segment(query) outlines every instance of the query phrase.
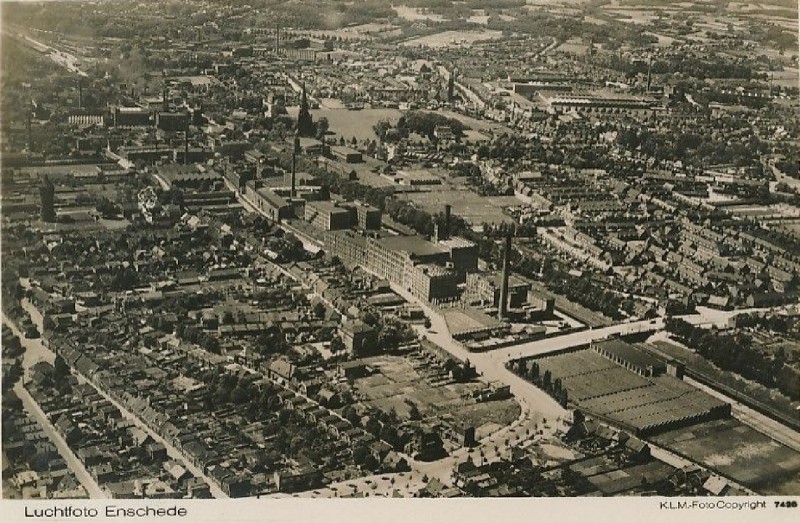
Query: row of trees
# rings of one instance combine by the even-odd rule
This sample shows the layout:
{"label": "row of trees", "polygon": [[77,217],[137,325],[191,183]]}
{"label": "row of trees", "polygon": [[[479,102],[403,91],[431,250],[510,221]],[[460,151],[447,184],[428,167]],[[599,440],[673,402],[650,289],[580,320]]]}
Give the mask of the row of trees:
{"label": "row of trees", "polygon": [[767,146],[756,137],[752,135],[748,143],[742,143],[738,141],[726,141],[690,133],[681,134],[677,137],[671,132],[655,132],[648,130],[629,129],[621,129],[616,139],[618,144],[632,150],[638,150],[659,160],[681,159],[694,165],[722,164],[751,165],[757,161],[759,155],[767,152]]}
{"label": "row of trees", "polygon": [[752,338],[748,335],[739,333],[733,334],[725,334],[695,326],[679,318],[669,318],[666,323],[666,329],[682,342],[722,369],[734,372],[744,377],[755,381],[770,388],[780,388],[782,383],[778,379],[779,374],[786,364],[786,354],[780,350],[771,355],[766,351],[755,345]]}
{"label": "row of trees", "polygon": [[541,371],[538,362],[532,360],[529,364],[524,360],[516,360],[509,363],[509,368],[516,374],[535,384],[538,387],[546,392],[560,403],[565,409],[568,403],[568,392],[564,387],[561,379],[557,378],[553,379],[551,371],[547,370]]}
{"label": "row of trees", "polygon": [[462,136],[467,127],[459,120],[436,113],[424,111],[414,110],[407,113],[399,118],[397,124],[393,125],[387,120],[381,120],[373,126],[373,130],[382,142],[396,143],[402,139],[407,139],[410,133],[415,133],[426,137],[432,141],[436,139],[434,132],[436,128],[442,126],[449,127],[457,138]]}
{"label": "row of trees", "polygon": [[792,329],[797,327],[798,321],[795,319],[773,314],[769,315],[752,313],[748,314],[741,314],[736,317],[736,326],[742,328],[757,328],[766,329],[776,333],[785,334],[789,333]]}

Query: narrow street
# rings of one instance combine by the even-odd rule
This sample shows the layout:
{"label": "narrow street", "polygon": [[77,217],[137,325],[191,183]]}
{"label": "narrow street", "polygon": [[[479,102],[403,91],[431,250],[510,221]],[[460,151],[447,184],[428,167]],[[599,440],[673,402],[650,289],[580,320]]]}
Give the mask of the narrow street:
{"label": "narrow street", "polygon": [[167,450],[168,456],[173,459],[179,461],[182,466],[188,470],[194,475],[201,478],[209,485],[211,493],[214,498],[228,498],[228,496],[201,470],[188,460],[182,452],[176,448],[169,442],[151,429],[141,420],[122,405],[84,376],[78,373],[73,369],[81,381],[89,384],[102,396],[108,400],[116,407],[120,410],[124,418],[131,420],[137,426],[149,434],[154,440],[163,444]]}
{"label": "narrow street", "polygon": [[2,321],[19,339],[25,350],[23,354],[23,376],[14,386],[13,390],[20,399],[24,407],[37,422],[48,437],[56,447],[61,456],[91,498],[108,498],[107,494],[103,491],[91,476],[60,434],[56,430],[46,415],[24,387],[23,382],[26,378],[31,367],[39,361],[54,362],[55,354],[44,346],[41,339],[29,339],[24,336],[13,322],[2,312]]}
{"label": "narrow street", "polygon": [[14,391],[22,402],[24,407],[38,423],[44,432],[55,446],[70,470],[85,489],[91,499],[107,499],[111,497],[104,491],[99,486],[64,440],[47,418],[45,414],[23,386],[21,381],[14,386]]}
{"label": "narrow street", "polygon": [[[25,406],[45,428],[45,432],[53,439],[60,453],[76,476],[86,488],[91,497],[108,497],[94,481],[63,439],[58,434],[47,419],[44,413],[25,390],[21,382],[16,384],[15,390]],[[200,470],[187,460],[183,454],[168,442],[151,430],[138,418],[87,379],[78,373],[79,380],[93,386],[101,395],[107,399],[122,412],[124,417],[133,421],[136,425],[144,430],[156,440],[164,444],[170,457],[179,461],[186,468],[209,484],[213,496],[219,498],[227,498],[226,494]],[[26,339],[13,322],[3,313],[3,321],[20,339],[25,351],[23,358],[24,377],[26,377],[29,369],[38,361],[54,362],[55,354],[43,344],[43,339]],[[42,319],[35,307],[24,299],[22,305],[29,313],[33,321],[41,331]]]}

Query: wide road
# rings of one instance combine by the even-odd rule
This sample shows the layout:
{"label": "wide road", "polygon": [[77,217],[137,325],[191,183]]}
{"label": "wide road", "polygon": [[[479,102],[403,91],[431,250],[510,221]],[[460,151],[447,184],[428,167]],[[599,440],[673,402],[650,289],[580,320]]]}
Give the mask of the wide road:
{"label": "wide road", "polygon": [[544,355],[548,353],[588,344],[593,341],[616,335],[623,335],[660,330],[664,328],[664,322],[662,318],[657,319],[615,324],[607,327],[586,330],[545,339],[533,341],[498,350],[489,351],[490,357],[503,362],[518,358]]}
{"label": "wide road", "polygon": [[414,327],[420,335],[437,344],[456,357],[462,360],[469,360],[480,374],[487,380],[509,385],[512,393],[520,403],[523,410],[532,413],[532,417],[549,418],[553,419],[567,415],[567,411],[555,400],[539,388],[517,376],[505,368],[506,359],[496,357],[493,352],[475,353],[470,352],[450,336],[446,323],[442,315],[428,304],[417,298],[407,291],[396,285],[392,284],[392,289],[408,301],[422,308],[431,321],[431,329],[426,329],[422,326]]}

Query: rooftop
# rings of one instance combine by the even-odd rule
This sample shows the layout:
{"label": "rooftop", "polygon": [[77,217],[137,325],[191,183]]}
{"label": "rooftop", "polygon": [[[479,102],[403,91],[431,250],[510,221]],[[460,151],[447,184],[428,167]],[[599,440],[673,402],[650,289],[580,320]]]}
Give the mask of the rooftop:
{"label": "rooftop", "polygon": [[428,256],[447,252],[443,248],[433,243],[418,236],[399,236],[395,237],[385,237],[376,241],[388,250],[403,251],[407,252],[412,255],[419,256]]}
{"label": "rooftop", "polygon": [[659,359],[654,357],[619,339],[610,339],[601,341],[595,343],[595,346],[626,361],[635,366],[642,368],[652,367],[656,368],[664,365]]}

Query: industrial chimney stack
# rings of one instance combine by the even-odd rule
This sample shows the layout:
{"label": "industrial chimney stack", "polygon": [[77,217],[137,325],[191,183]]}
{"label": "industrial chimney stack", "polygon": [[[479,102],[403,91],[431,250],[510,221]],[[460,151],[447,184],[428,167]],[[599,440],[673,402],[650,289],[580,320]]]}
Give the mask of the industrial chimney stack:
{"label": "industrial chimney stack", "polygon": [[299,134],[296,130],[294,137],[293,147],[292,154],[291,177],[291,198],[296,198],[296,161],[300,146]]}
{"label": "industrial chimney stack", "polygon": [[441,239],[445,240],[450,238],[449,237],[451,225],[451,205],[446,203],[444,210],[444,230],[441,235]]}
{"label": "industrial chimney stack", "polygon": [[502,272],[502,277],[499,308],[498,319],[504,319],[507,314],[508,297],[509,275],[509,269],[512,241],[511,234],[505,236],[504,241]]}

